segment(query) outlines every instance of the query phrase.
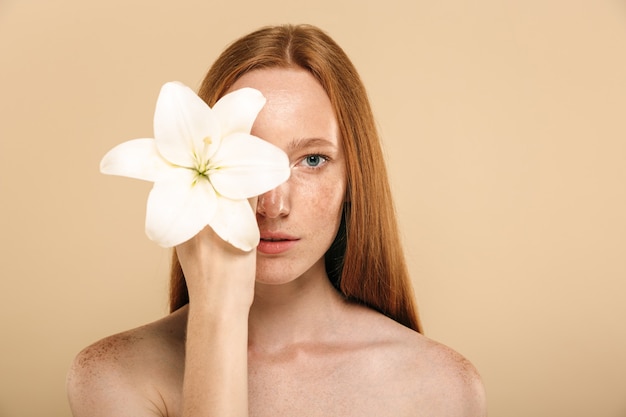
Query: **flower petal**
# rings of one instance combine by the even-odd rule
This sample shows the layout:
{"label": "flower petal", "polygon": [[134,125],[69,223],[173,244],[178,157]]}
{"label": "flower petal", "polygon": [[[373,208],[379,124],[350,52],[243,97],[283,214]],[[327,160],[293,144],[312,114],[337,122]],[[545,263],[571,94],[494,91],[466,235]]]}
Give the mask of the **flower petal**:
{"label": "flower petal", "polygon": [[221,197],[218,197],[218,207],[214,215],[209,224],[213,229],[221,238],[235,247],[244,251],[250,251],[258,245],[260,238],[260,234],[255,214],[252,209],[248,200],[233,200]]}
{"label": "flower petal", "polygon": [[253,123],[266,102],[265,98],[260,91],[255,89],[246,87],[234,91],[221,97],[214,105],[213,109],[220,123],[222,138],[236,132],[245,133],[250,133]]}
{"label": "flower petal", "polygon": [[155,181],[162,175],[173,167],[159,155],[154,139],[143,138],[131,140],[117,145],[104,155],[100,163],[100,171],[105,174],[124,176],[149,181]]}
{"label": "flower petal", "polygon": [[164,247],[172,247],[184,242],[195,235],[206,226],[213,217],[217,207],[217,197],[212,186],[205,178],[200,178],[196,183],[195,173],[191,170],[181,168],[171,169],[167,178],[163,178],[156,182],[150,193],[148,200],[146,218],[146,233],[150,239]]}
{"label": "flower petal", "polygon": [[[214,113],[205,102],[188,87],[180,83],[174,82],[168,82],[162,88],[158,98],[154,118],[154,130],[156,145],[161,155],[171,163],[184,167],[193,167],[197,156],[212,155],[219,146],[221,134],[219,122]],[[207,137],[210,141],[204,142]]]}
{"label": "flower petal", "polygon": [[290,174],[289,160],[286,154],[279,148],[270,143],[251,135],[238,133],[229,136],[222,139],[221,147],[211,161],[211,166],[216,168],[210,172],[210,179],[217,192],[226,197],[237,200],[244,199],[259,195],[276,187],[287,180]]}

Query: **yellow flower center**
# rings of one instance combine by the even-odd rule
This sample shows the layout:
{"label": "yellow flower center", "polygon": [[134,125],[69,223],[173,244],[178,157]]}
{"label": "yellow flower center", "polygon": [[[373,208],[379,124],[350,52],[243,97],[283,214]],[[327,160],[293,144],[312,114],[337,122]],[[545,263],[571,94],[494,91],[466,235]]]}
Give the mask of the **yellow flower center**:
{"label": "yellow flower center", "polygon": [[[211,167],[211,160],[204,160],[204,156],[199,155],[194,152],[194,158],[195,162],[194,171],[196,171],[196,177],[194,181],[194,185],[201,179],[203,178],[210,181],[209,173],[213,167]],[[207,146],[211,145],[213,142],[212,137],[208,136],[203,139],[204,144]]]}

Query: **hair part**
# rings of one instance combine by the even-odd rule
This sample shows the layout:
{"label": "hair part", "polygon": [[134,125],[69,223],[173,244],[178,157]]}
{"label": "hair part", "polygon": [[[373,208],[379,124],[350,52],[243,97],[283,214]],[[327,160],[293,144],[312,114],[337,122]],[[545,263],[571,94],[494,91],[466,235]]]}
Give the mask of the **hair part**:
{"label": "hair part", "polygon": [[[345,53],[326,33],[311,25],[282,25],[262,28],[232,43],[217,59],[202,82],[198,95],[212,107],[244,73],[265,68],[301,68],[310,72],[322,86],[328,95],[338,121],[340,135],[346,161],[347,193],[338,234],[325,256],[326,269],[330,280],[346,299],[368,306],[417,331],[422,332],[412,288],[401,243],[384,159],[376,126],[365,88],[355,68]],[[189,302],[184,276],[178,259],[174,250],[171,272],[170,295],[170,310],[174,311]]]}

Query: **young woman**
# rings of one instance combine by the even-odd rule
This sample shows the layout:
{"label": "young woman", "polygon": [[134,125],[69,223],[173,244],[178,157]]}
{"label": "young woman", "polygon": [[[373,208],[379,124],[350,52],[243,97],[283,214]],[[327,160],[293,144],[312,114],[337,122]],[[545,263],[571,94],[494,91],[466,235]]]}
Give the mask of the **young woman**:
{"label": "young woman", "polygon": [[247,86],[260,90],[268,100],[253,125],[251,133],[285,150],[292,166],[290,180],[254,200],[261,240],[255,251],[241,252],[219,239],[209,227],[175,249],[171,277],[170,315],[158,321],[97,342],[78,355],[68,377],[69,400],[75,417],[152,416],[394,416],[483,417],[486,413],[482,382],[472,365],[460,355],[422,335],[398,233],[382,154],[366,92],[353,65],[335,42],[316,27],[303,25],[264,28],[245,36],[226,49],[211,68],[198,93],[211,106],[224,94]]}

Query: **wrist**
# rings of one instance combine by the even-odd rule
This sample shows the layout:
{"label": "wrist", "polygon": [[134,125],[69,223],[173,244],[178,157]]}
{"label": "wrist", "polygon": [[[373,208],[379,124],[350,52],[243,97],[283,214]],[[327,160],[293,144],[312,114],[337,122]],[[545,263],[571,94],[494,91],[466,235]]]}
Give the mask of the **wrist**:
{"label": "wrist", "polygon": [[235,291],[224,292],[207,290],[207,289],[193,291],[189,291],[189,310],[197,314],[210,316],[215,318],[245,316],[246,320],[253,300],[254,292],[254,286],[249,289],[240,288]]}

